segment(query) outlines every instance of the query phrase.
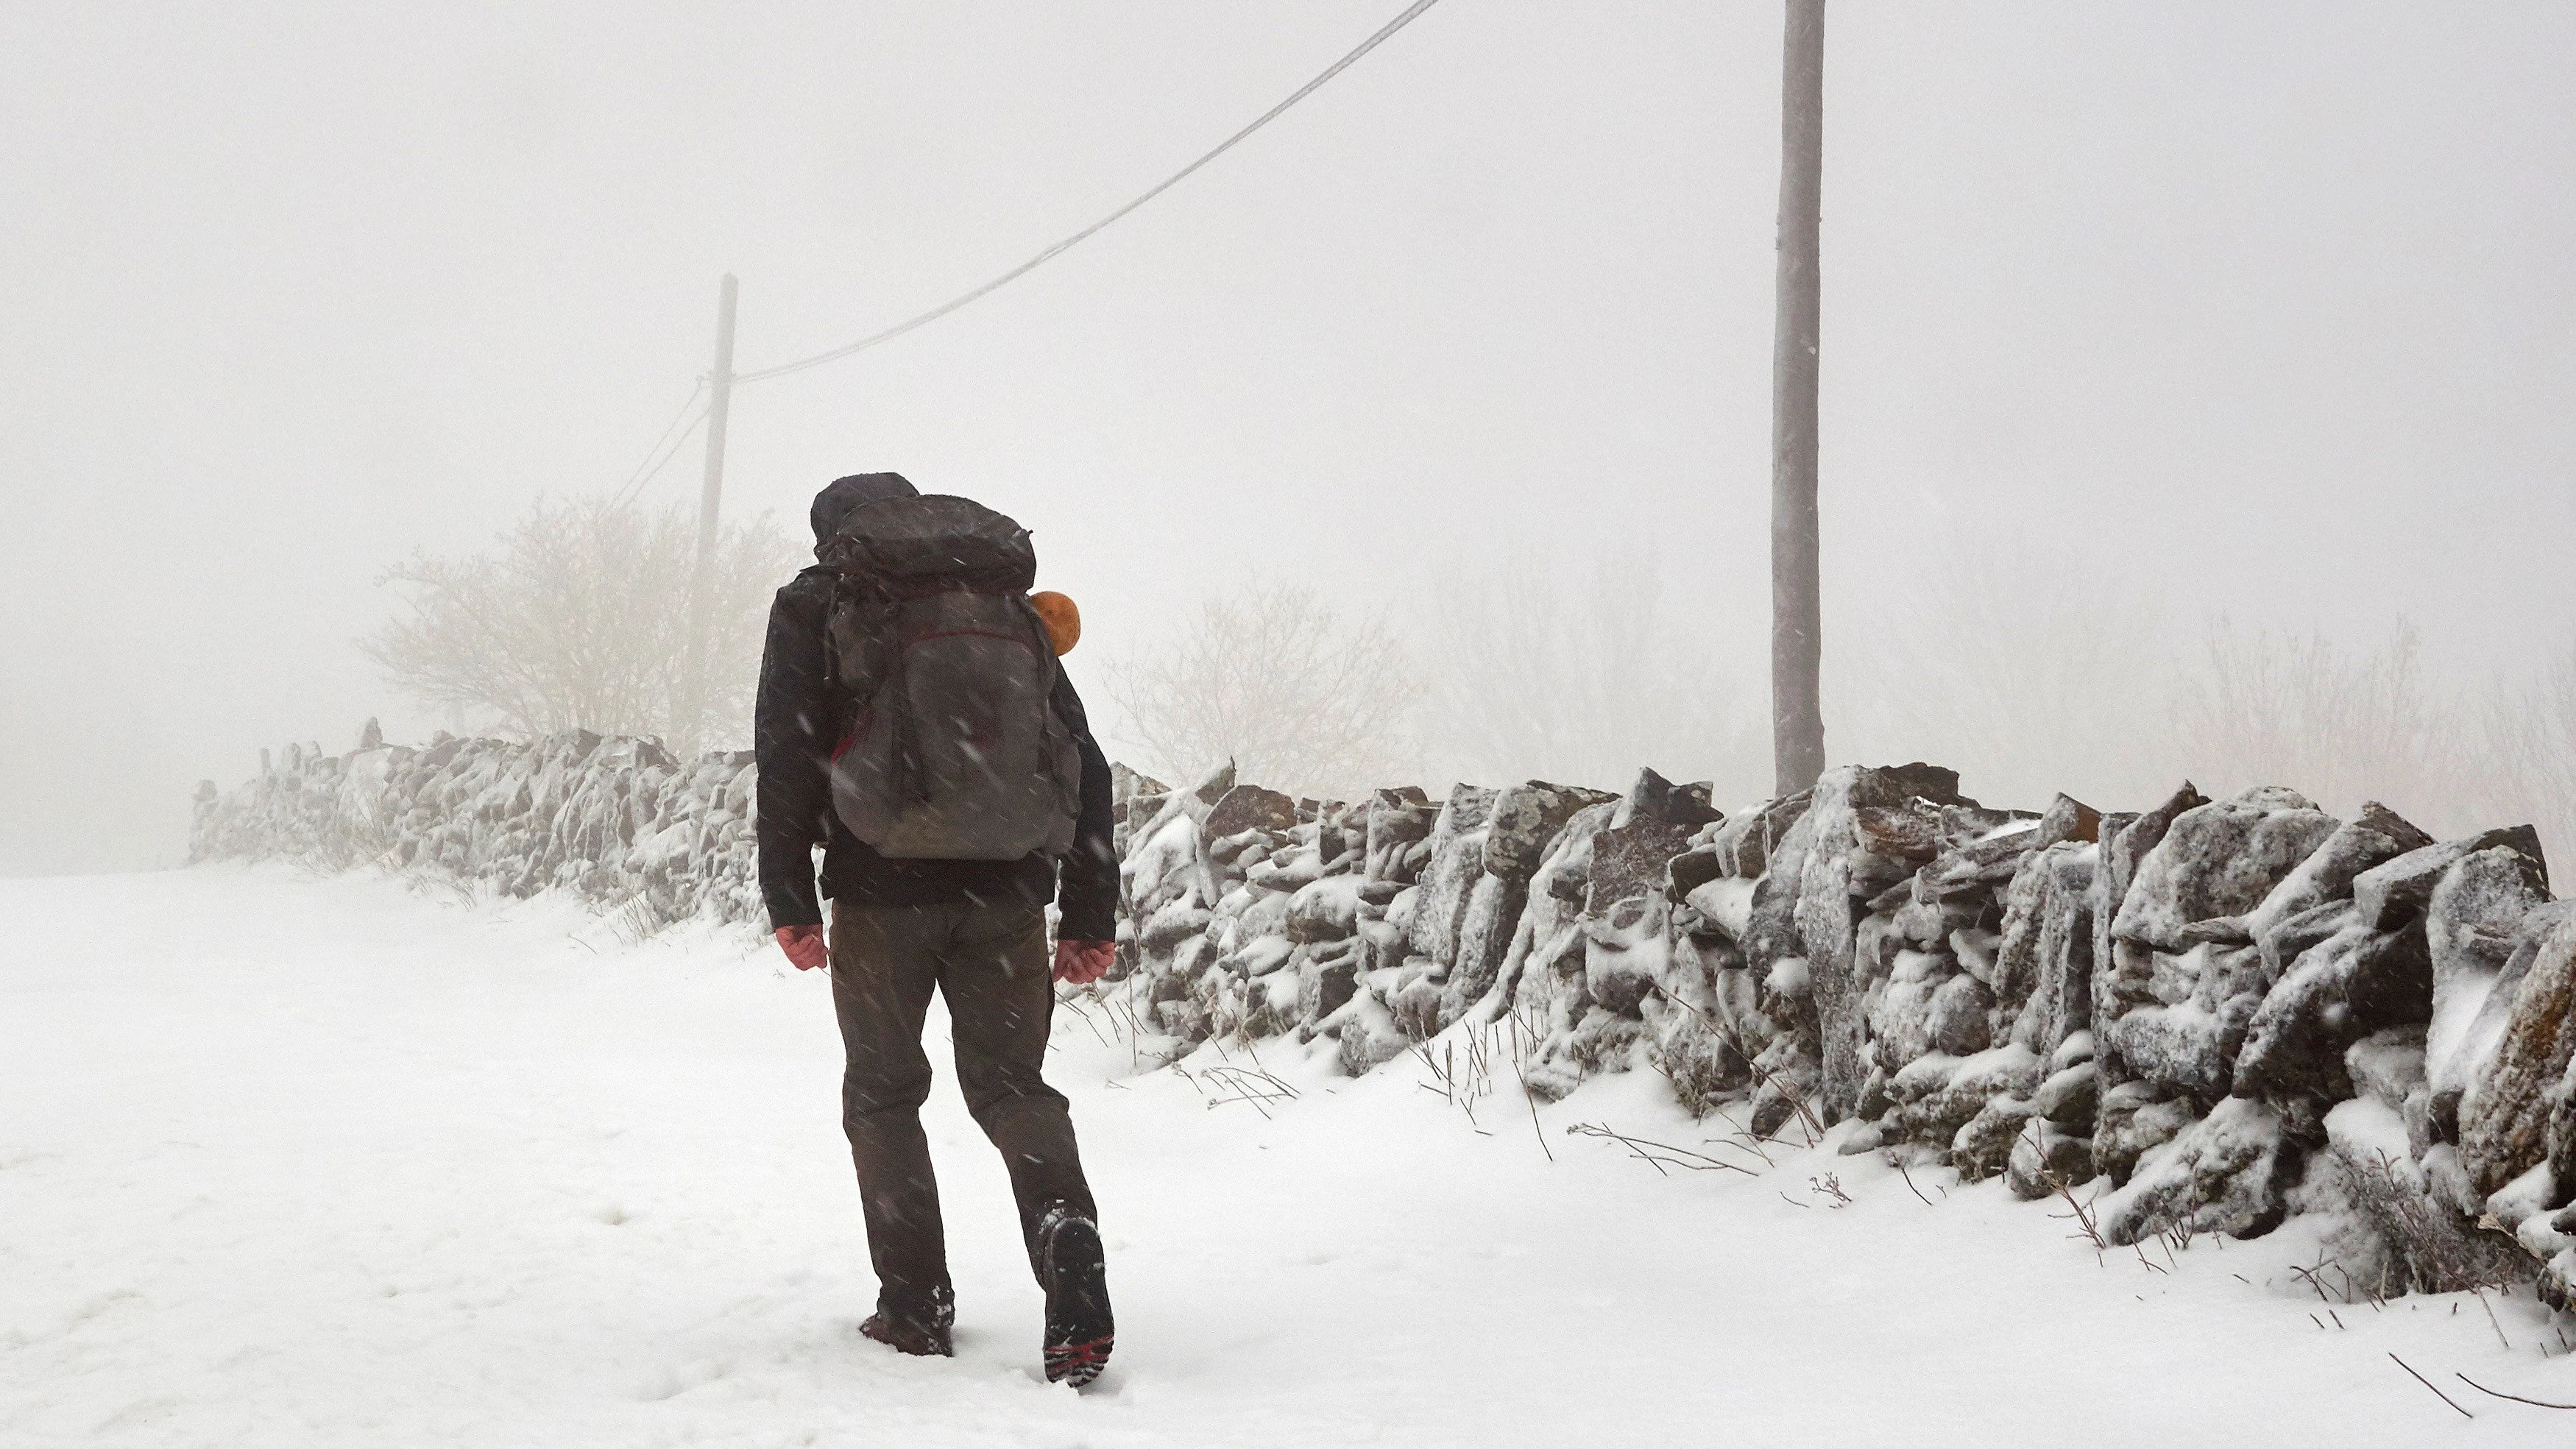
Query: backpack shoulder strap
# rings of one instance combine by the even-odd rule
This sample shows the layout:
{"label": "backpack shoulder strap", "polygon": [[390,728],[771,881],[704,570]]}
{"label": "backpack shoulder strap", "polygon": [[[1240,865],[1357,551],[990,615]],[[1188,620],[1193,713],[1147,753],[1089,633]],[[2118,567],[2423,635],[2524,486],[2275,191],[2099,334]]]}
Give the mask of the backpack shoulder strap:
{"label": "backpack shoulder strap", "polygon": [[837,714],[847,714],[862,702],[857,696],[869,687],[868,681],[848,678],[844,669],[845,633],[855,629],[882,629],[892,623],[892,605],[883,592],[866,581],[835,570],[824,602],[821,646],[824,656],[824,679],[830,708]]}

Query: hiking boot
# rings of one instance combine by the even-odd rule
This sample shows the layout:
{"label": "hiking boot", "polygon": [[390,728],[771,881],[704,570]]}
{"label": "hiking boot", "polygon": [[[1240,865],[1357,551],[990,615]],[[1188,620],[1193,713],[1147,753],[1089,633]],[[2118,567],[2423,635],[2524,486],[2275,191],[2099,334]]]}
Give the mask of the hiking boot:
{"label": "hiking boot", "polygon": [[954,1299],[944,1290],[934,1294],[929,1303],[915,1313],[898,1311],[882,1306],[859,1326],[862,1335],[907,1355],[954,1357],[952,1330],[954,1319]]}
{"label": "hiking boot", "polygon": [[1061,1203],[1042,1216],[1038,1232],[1037,1273],[1045,1294],[1044,1367],[1048,1380],[1083,1387],[1095,1380],[1105,1367],[1114,1343],[1114,1323],[1105,1282],[1105,1256],[1098,1228],[1090,1218]]}

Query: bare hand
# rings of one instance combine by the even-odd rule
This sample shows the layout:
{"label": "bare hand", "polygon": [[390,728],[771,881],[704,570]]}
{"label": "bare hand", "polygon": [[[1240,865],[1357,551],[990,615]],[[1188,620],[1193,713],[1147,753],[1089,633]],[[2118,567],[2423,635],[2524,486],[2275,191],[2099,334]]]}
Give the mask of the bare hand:
{"label": "bare hand", "polygon": [[1054,980],[1077,986],[1099,981],[1114,963],[1115,943],[1108,941],[1062,939],[1057,942],[1052,975]]}
{"label": "bare hand", "polygon": [[827,968],[828,954],[824,928],[820,925],[779,927],[774,933],[780,948],[800,971]]}

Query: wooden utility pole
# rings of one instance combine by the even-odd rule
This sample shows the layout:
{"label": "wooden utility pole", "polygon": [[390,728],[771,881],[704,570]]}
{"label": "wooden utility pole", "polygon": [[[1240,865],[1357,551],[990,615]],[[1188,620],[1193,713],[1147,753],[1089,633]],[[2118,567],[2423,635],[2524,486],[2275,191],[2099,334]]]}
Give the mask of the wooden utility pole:
{"label": "wooden utility pole", "polygon": [[1786,0],[1781,177],[1777,233],[1772,524],[1773,624],[1772,666],[1776,792],[1784,796],[1806,788],[1823,772],[1826,760],[1820,698],[1821,628],[1817,458],[1820,301],[1819,263],[1824,0]]}
{"label": "wooden utility pole", "polygon": [[710,395],[698,537],[689,604],[689,627],[681,688],[672,714],[672,745],[685,758],[700,749],[705,713],[705,674],[713,561],[718,539],[723,471],[733,365],[737,279],[728,273],[721,280],[714,364],[709,379]]}

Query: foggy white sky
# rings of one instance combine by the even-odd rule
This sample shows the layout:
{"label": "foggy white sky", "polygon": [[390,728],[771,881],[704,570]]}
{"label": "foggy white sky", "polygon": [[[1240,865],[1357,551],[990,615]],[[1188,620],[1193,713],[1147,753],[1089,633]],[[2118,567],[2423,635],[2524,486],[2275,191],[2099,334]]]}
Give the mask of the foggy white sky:
{"label": "foggy white sky", "polygon": [[[0,872],[99,869],[175,860],[194,780],[236,781],[287,738],[346,748],[368,714],[425,733],[350,645],[391,607],[375,576],[411,549],[473,549],[540,496],[601,492],[622,479],[706,365],[717,276],[742,277],[740,365],[756,368],[848,340],[981,280],[1156,180],[1284,94],[1400,9],[1397,0],[969,6],[8,6],[0,17]],[[1978,570],[2074,569],[2171,608],[2371,640],[2405,612],[2446,668],[2474,674],[2564,635],[2576,613],[2576,4],[1835,4],[1828,19],[1823,466],[1828,652],[1917,605],[1910,577],[1931,551],[1988,539]],[[1717,669],[1758,681],[1766,651],[1768,427],[1780,6],[1449,0],[1265,133],[1090,244],[978,306],[884,349],[739,395],[727,506],[793,518],[832,475],[881,467],[998,505],[1038,530],[1046,583],[1084,601],[1088,651],[1145,638],[1205,592],[1260,574],[1409,597],[1510,550],[1654,546]],[[695,490],[693,449],[646,496]]]}

